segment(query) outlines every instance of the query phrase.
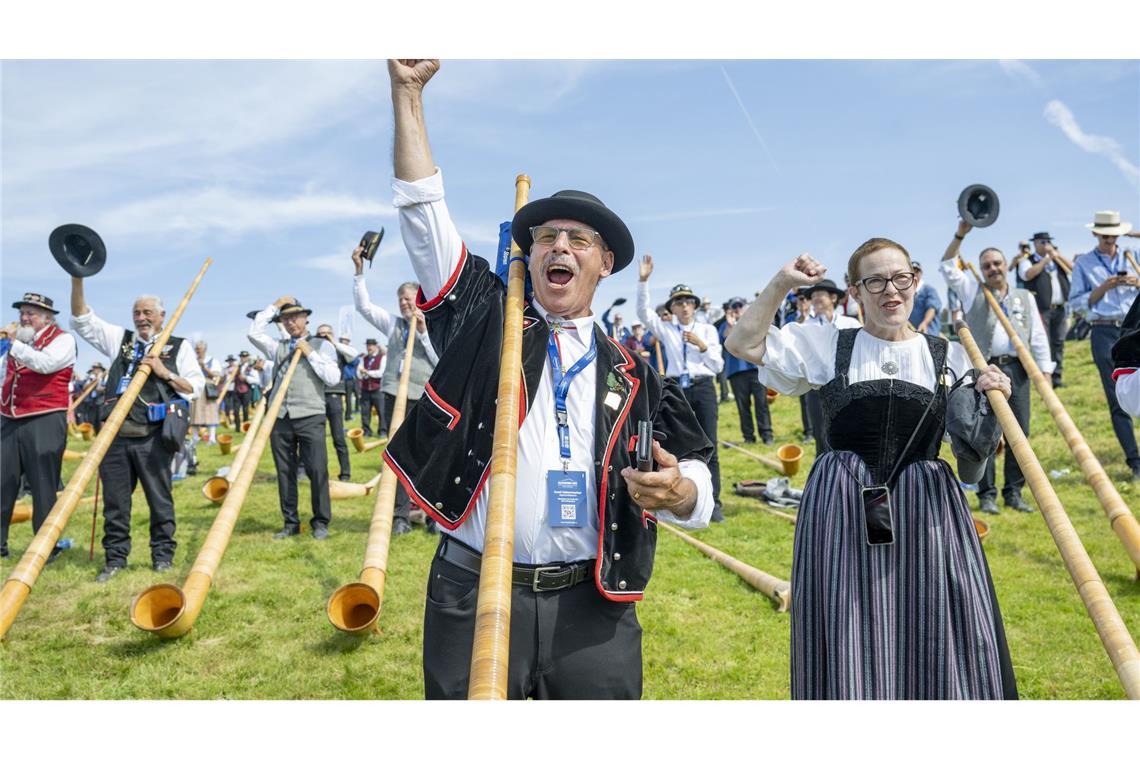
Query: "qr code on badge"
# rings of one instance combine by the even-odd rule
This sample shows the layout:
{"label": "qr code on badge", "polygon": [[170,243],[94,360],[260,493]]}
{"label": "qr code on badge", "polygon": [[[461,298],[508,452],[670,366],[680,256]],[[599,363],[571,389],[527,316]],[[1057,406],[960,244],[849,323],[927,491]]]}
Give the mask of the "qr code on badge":
{"label": "qr code on badge", "polygon": [[576,519],[576,508],[574,504],[563,504],[561,507],[561,519],[564,521],[572,521]]}

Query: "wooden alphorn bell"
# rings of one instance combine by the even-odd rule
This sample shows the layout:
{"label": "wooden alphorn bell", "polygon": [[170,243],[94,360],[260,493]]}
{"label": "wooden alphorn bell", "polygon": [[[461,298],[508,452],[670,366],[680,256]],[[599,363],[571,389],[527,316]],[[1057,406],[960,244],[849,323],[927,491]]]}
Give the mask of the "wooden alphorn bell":
{"label": "wooden alphorn bell", "polygon": [[[116,403],[93,443],[74,473],[27,550],[0,591],[0,639],[7,633],[73,513],[79,503],[86,488],[112,443],[151,372],[150,366],[140,363],[126,389]],[[158,358],[212,261],[208,257],[161,333],[156,338],[147,356],[153,358]]]}
{"label": "wooden alphorn bell", "polygon": [[[1003,431],[1009,451],[1015,456],[1068,571],[1126,692],[1129,699],[1140,699],[1140,654],[1109,594],[1083,546],[1042,466],[1033,452],[1004,395],[999,390],[988,390],[986,395]],[[965,323],[959,320],[955,329],[975,368],[984,370],[987,364]]]}
{"label": "wooden alphorn bell", "polygon": [[302,352],[295,348],[277,393],[269,407],[266,420],[259,429],[240,472],[233,482],[205,539],[183,587],[168,583],[153,584],[135,597],[130,608],[130,621],[141,630],[153,633],[160,638],[177,638],[189,632],[201,610],[229,541],[267,443]]}
{"label": "wooden alphorn bell", "polygon": [[1020,339],[995,297],[985,285],[972,263],[965,261],[965,266],[976,278],[980,292],[984,293],[990,307],[1001,324],[1017,352],[1020,361],[1052,416],[1058,428],[1110,521],[1110,525],[1128,553],[1140,577],[1140,525],[1118,492],[1050,384],[1038,367],[1029,350]]}
{"label": "wooden alphorn bell", "polygon": [[[363,566],[358,582],[344,584],[334,592],[327,603],[326,612],[330,622],[341,631],[354,634],[362,634],[369,631],[378,632],[378,621],[384,594],[398,480],[394,472],[386,461],[382,461],[382,469],[367,540]],[[394,436],[405,416],[412,361],[416,337],[416,320],[410,322],[397,393],[394,401],[392,418],[389,424],[389,435]]]}
{"label": "wooden alphorn bell", "polygon": [[[522,325],[525,306],[525,286],[526,266],[523,252],[512,239],[510,253],[493,445],[490,467],[489,501],[479,582],[468,694],[469,699],[506,699],[507,693],[515,502],[518,454],[519,400],[522,389]],[[525,174],[516,178],[515,212],[527,202],[531,181]]]}
{"label": "wooden alphorn bell", "polygon": [[237,477],[248,454],[250,446],[246,444],[253,440],[265,416],[267,403],[273,387],[272,383],[265,390],[254,409],[254,413],[242,443],[230,450],[235,454],[234,459],[225,476],[217,475],[208,479],[202,486],[202,495],[214,503],[221,504],[233,481]]}
{"label": "wooden alphorn bell", "polygon": [[790,583],[741,561],[724,552],[694,538],[683,531],[663,521],[658,521],[657,525],[664,528],[688,543],[736,574],[747,583],[774,601],[779,612],[788,612],[791,601],[791,592]]}

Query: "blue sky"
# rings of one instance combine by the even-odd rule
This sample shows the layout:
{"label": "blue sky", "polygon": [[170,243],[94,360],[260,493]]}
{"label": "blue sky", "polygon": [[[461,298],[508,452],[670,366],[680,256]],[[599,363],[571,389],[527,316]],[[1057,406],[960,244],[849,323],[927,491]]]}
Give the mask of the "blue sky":
{"label": "blue sky", "polygon": [[[1008,252],[1037,230],[1049,230],[1069,255],[1092,247],[1085,225],[1097,209],[1115,209],[1140,226],[1140,65],[1135,61],[447,61],[426,92],[429,131],[457,224],[474,252],[490,255],[498,222],[510,217],[514,175],[524,171],[534,178],[533,198],[571,187],[594,192],[628,221],[640,253],[653,252],[658,268],[651,282],[656,299],[679,281],[717,302],[758,291],[781,264],[803,250],[818,255],[839,279],[849,253],[871,235],[895,238],[928,265],[938,259],[955,227],[957,193],[973,181],[989,184],[1001,196],[1001,219],[967,238],[967,255],[993,244]],[[2,293],[6,306],[27,290],[44,292],[67,310],[68,279],[47,252],[47,234],[60,223],[81,222],[98,230],[109,248],[108,266],[87,283],[89,301],[102,316],[126,323],[134,294],[153,291],[175,304],[207,255],[215,260],[177,330],[184,336],[202,334],[216,356],[247,348],[245,314],[288,292],[315,310],[314,320],[336,323],[340,307],[351,303],[351,249],[364,230],[385,226],[388,234],[368,280],[373,299],[391,309],[397,284],[413,276],[401,245],[390,193],[391,113],[384,62],[130,61],[5,61],[2,71]],[[596,301],[599,311],[620,295],[634,301],[637,270],[633,266],[603,283]],[[357,316],[353,342],[375,333]],[[82,342],[79,363],[84,368],[98,357]]]}

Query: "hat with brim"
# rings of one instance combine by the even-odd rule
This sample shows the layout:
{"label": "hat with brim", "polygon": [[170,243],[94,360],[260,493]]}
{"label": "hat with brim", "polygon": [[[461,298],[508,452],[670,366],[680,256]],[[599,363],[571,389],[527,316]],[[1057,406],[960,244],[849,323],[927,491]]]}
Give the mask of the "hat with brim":
{"label": "hat with brim", "polygon": [[278,322],[287,317],[302,314],[306,316],[311,315],[312,310],[303,307],[300,302],[296,302],[283,305],[276,316],[271,319],[272,322]]}
{"label": "hat with brim", "polygon": [[623,221],[596,197],[586,192],[574,190],[562,190],[547,198],[539,199],[526,204],[513,217],[511,230],[513,239],[528,256],[533,243],[531,228],[556,219],[566,219],[578,221],[588,225],[600,233],[607,248],[614,253],[613,272],[618,272],[630,264],[634,257],[634,244],[631,233]]}
{"label": "hat with brim", "polygon": [[82,278],[91,276],[101,271],[106,261],[106,249],[104,243],[95,231],[83,225],[77,224],[65,224],[54,229],[49,235],[49,249],[55,259],[63,269],[73,276]]}
{"label": "hat with brim", "polygon": [[246,357],[250,356],[250,352],[244,350],[240,352],[239,353],[239,357]]}
{"label": "hat with brim", "polygon": [[678,284],[671,289],[669,297],[665,305],[667,309],[671,309],[674,302],[679,299],[692,299],[698,306],[701,301],[686,284]]}
{"label": "hat with brim", "polygon": [[19,308],[25,305],[36,307],[51,312],[54,316],[60,312],[53,308],[54,304],[52,299],[37,293],[25,292],[23,298],[11,304],[13,308]]}
{"label": "hat with brim", "polygon": [[1031,237],[1030,242],[1040,241],[1047,241],[1051,242],[1053,239],[1048,232],[1037,232]]}
{"label": "hat with brim", "polygon": [[367,338],[365,341],[365,345],[379,345],[378,341],[374,338]]}
{"label": "hat with brim", "polygon": [[[963,483],[971,484],[980,481],[984,473],[987,460],[996,451],[1001,435],[1001,430],[996,417],[984,394],[977,391],[973,385],[961,385],[951,392],[947,401],[946,420],[946,430],[950,437],[952,451],[956,459],[959,478]],[[977,370],[970,370],[976,382],[978,374]]]}
{"label": "hat with brim", "polygon": [[1119,212],[1115,211],[1096,211],[1094,217],[1094,223],[1084,225],[1095,234],[1107,236],[1119,236],[1127,234],[1133,228],[1131,223],[1121,222]]}
{"label": "hat with brim", "polygon": [[824,279],[819,282],[808,287],[805,292],[809,298],[815,291],[825,291],[836,295],[842,297],[846,292],[837,287],[833,280],[828,279]]}

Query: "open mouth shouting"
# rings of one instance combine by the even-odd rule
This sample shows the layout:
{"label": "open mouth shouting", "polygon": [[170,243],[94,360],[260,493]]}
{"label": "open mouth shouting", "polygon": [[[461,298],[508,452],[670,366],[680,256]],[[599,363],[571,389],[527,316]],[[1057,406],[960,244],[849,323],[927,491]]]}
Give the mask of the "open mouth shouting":
{"label": "open mouth shouting", "polygon": [[545,269],[545,275],[546,281],[552,288],[557,289],[567,288],[577,273],[576,268],[569,260],[565,259],[548,263]]}

